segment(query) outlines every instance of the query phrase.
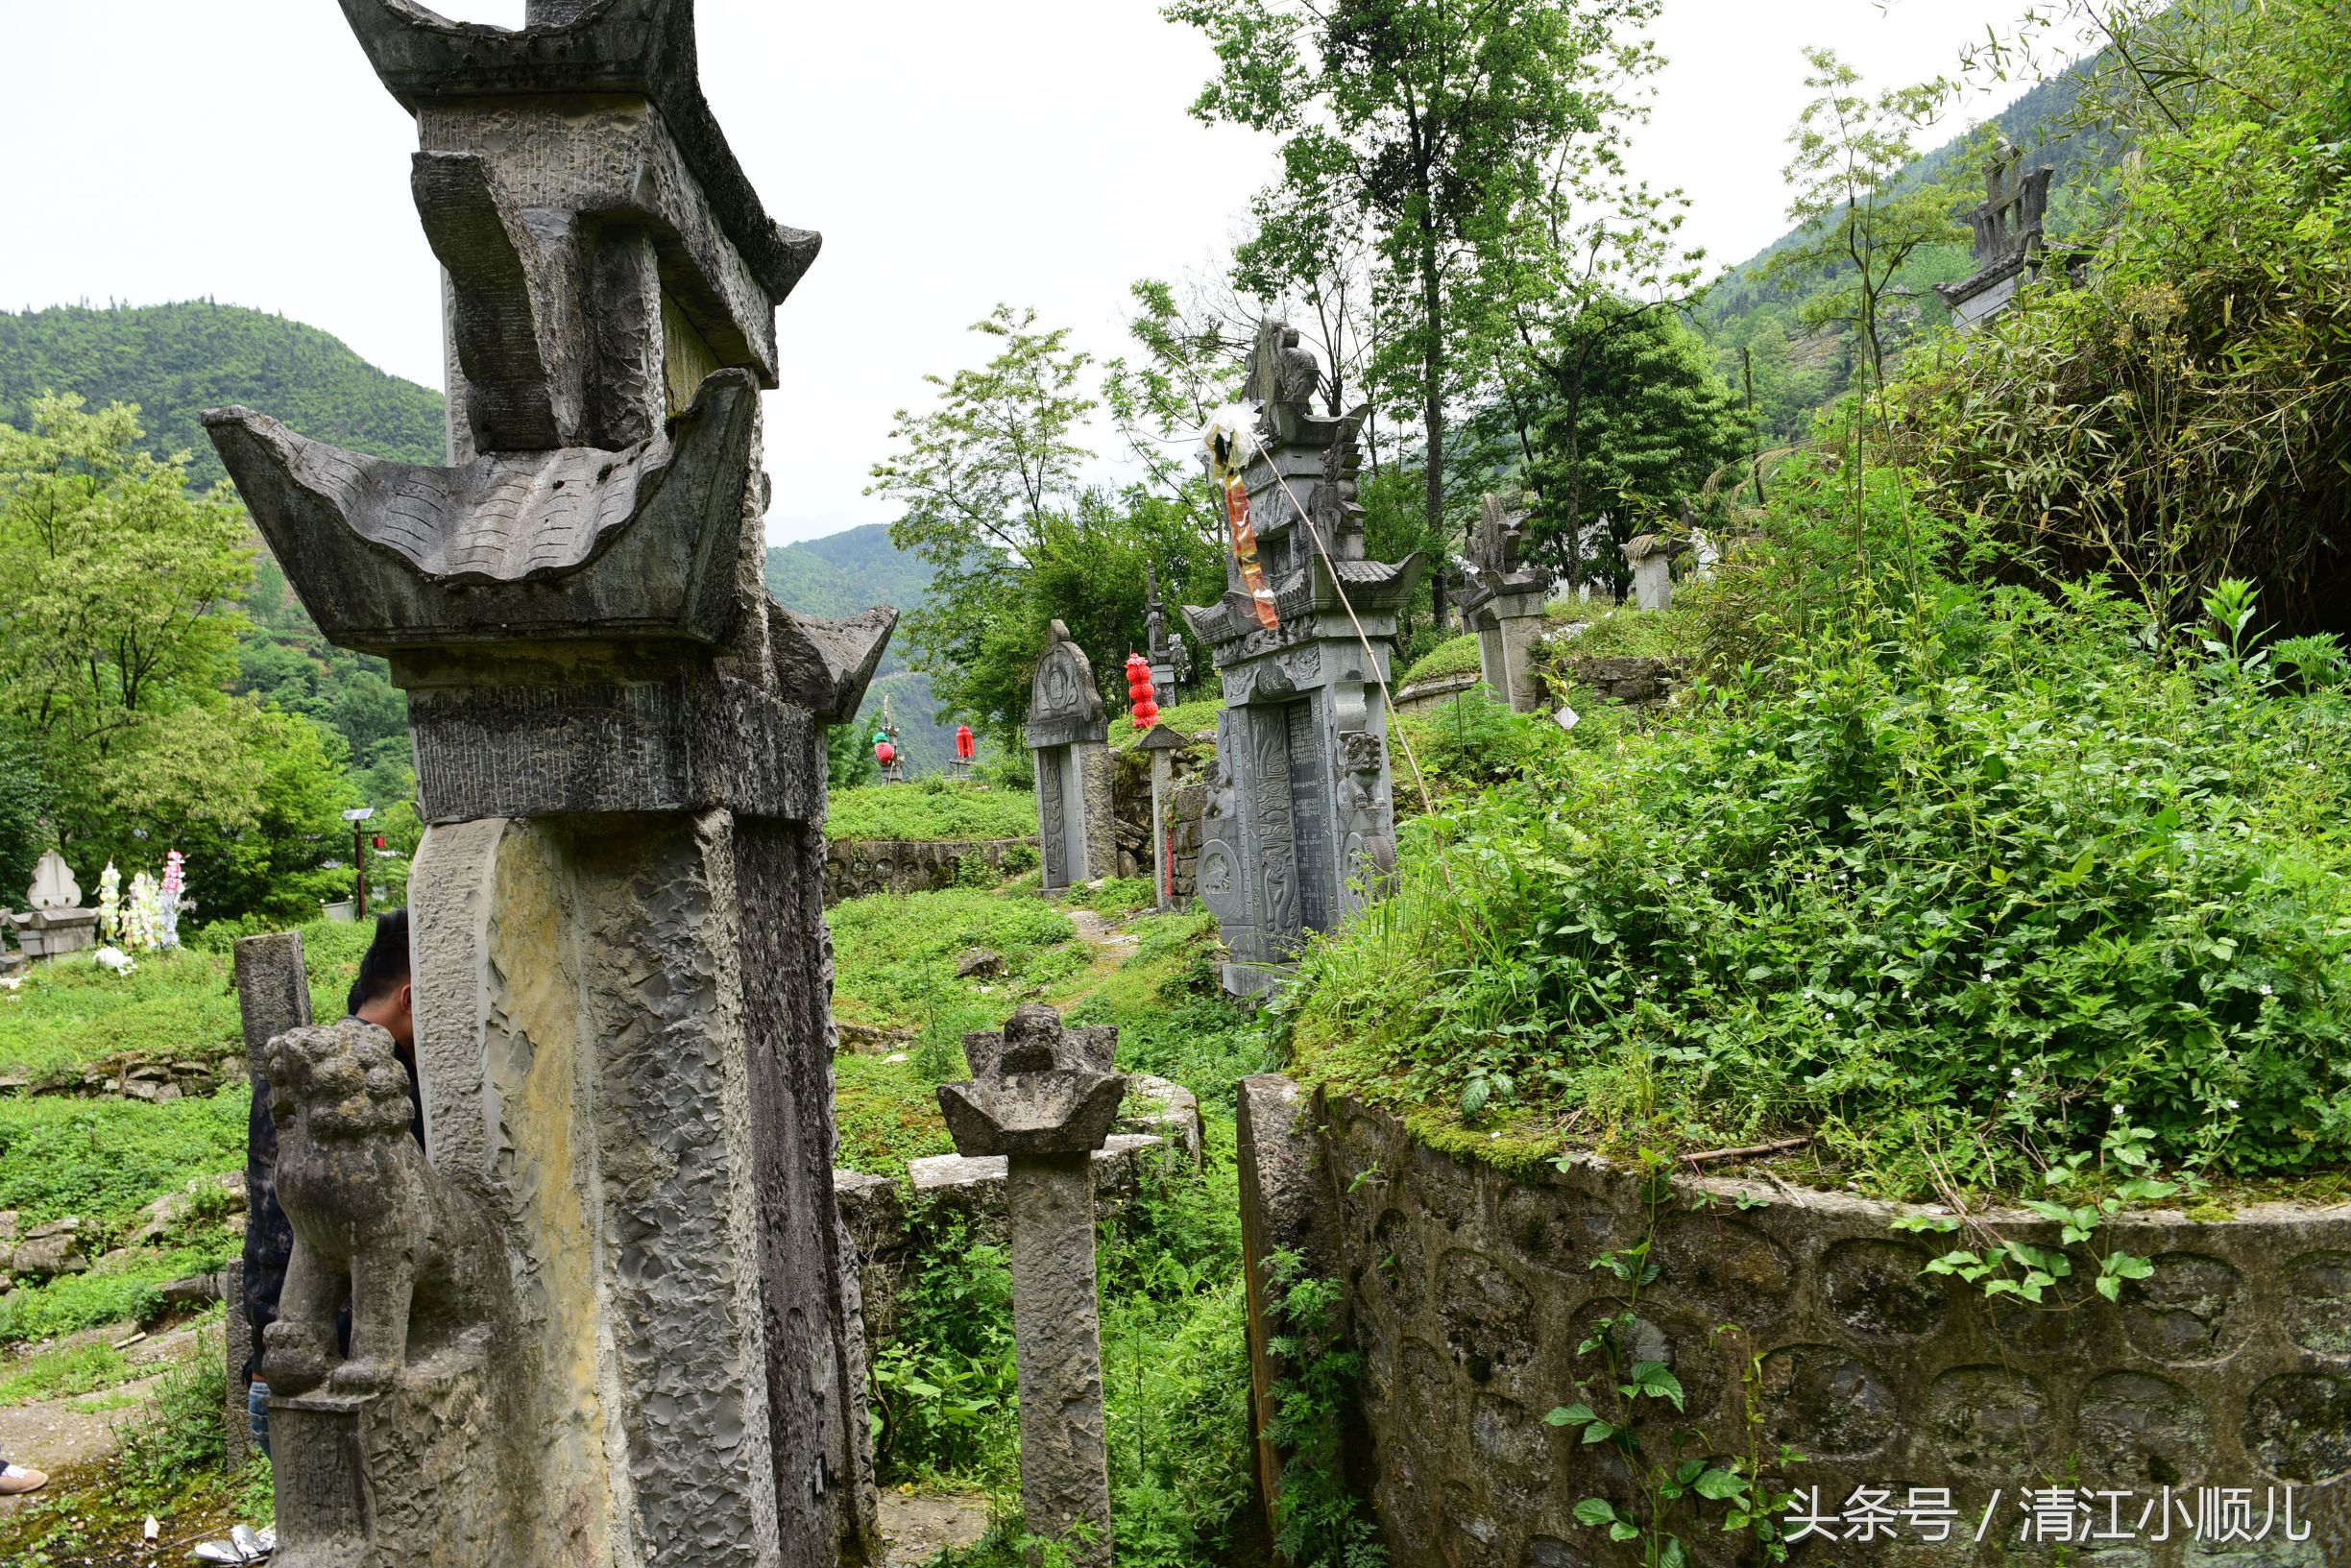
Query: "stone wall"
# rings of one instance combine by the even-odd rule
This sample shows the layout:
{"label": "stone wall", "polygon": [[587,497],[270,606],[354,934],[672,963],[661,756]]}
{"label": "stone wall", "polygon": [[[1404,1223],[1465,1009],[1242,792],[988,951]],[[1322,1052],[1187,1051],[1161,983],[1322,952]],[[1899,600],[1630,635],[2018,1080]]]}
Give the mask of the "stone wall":
{"label": "stone wall", "polygon": [[[1686,1392],[1687,1455],[1746,1453],[1749,1410],[1765,1453],[1785,1441],[1808,1458],[1785,1476],[1834,1515],[1859,1487],[1887,1488],[1898,1510],[1915,1488],[1949,1487],[1960,1523],[1951,1542],[1927,1546],[1914,1525],[1866,1541],[1812,1538],[1792,1547],[1795,1564],[2079,1563],[2124,1568],[2305,1568],[2351,1563],[2351,1208],[2261,1207],[2211,1224],[2163,1213],[2121,1226],[2113,1244],[2154,1264],[2113,1306],[2073,1281],[2065,1310],[1987,1306],[1977,1287],[1920,1272],[1936,1239],[1894,1232],[1897,1206],[1787,1188],[1757,1174],[1681,1179],[1652,1212],[1632,1175],[1592,1160],[1521,1176],[1418,1146],[1392,1116],[1342,1100],[1301,1120],[1317,1140],[1356,1344],[1365,1356],[1362,1472],[1394,1561],[1463,1568],[1593,1568],[1636,1560],[1572,1516],[1584,1497],[1631,1498],[1611,1452],[1543,1419],[1604,1380],[1598,1356],[1577,1354],[1596,1319],[1621,1309],[1622,1289],[1591,1261],[1652,1235],[1658,1277],[1641,1291],[1628,1358],[1666,1362]],[[2291,1543],[2274,1511],[2266,1540],[2191,1548],[2187,1525],[2068,1558],[2044,1536],[2019,1547],[2024,1487],[2129,1492],[2127,1527],[2145,1506],[2204,1507],[2200,1487],[2249,1488],[2251,1532],[2290,1483],[2304,1541]],[[1689,1534],[1699,1563],[1729,1563],[1742,1541],[1709,1525]],[[2048,1246],[2049,1226],[2003,1218],[2001,1232]],[[1974,1535],[1997,1486],[2001,1494],[1981,1546]],[[2100,1529],[2117,1503],[2094,1500]]]}
{"label": "stone wall", "polygon": [[1688,661],[1674,658],[1629,656],[1573,658],[1563,649],[1554,651],[1547,671],[1555,682],[1570,682],[1611,702],[1634,706],[1649,706],[1664,702],[1688,679]]}
{"label": "stone wall", "polygon": [[904,893],[937,890],[956,885],[959,862],[975,856],[985,861],[998,877],[1008,876],[1006,857],[1017,845],[1037,846],[1037,839],[1030,837],[978,841],[829,840],[826,846],[824,904],[829,906],[848,898],[885,892]]}

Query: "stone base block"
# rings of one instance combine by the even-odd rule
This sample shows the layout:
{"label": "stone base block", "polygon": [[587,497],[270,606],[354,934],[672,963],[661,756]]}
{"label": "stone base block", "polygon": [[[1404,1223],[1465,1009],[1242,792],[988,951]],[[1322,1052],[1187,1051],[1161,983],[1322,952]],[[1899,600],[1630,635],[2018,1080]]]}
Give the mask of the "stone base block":
{"label": "stone base block", "polygon": [[[926,1199],[982,1227],[1001,1233],[1007,1214],[1006,1193],[1007,1162],[1005,1156],[942,1155],[909,1162],[909,1169],[916,1200]],[[1114,1134],[1092,1156],[1097,1204],[1119,1208],[1132,1202],[1138,1191],[1140,1173],[1146,1160],[1167,1145],[1160,1136]]]}
{"label": "stone base block", "polygon": [[525,1558],[518,1542],[507,1538],[501,1482],[515,1480],[494,1439],[490,1402],[478,1360],[451,1355],[410,1367],[391,1389],[373,1395],[321,1393],[271,1399],[270,1417],[280,1550],[277,1568],[397,1568],[425,1561],[450,1568],[505,1568]]}

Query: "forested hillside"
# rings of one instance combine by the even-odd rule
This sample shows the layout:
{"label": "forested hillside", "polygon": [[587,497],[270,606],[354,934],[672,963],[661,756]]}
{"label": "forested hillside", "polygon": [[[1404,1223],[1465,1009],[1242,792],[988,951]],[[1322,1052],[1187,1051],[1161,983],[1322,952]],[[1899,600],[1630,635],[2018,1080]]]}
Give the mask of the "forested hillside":
{"label": "forested hillside", "polygon": [[[1851,265],[1797,265],[1795,253],[1811,248],[1824,227],[1819,221],[1798,226],[1729,271],[1709,291],[1696,315],[1726,382],[1744,398],[1752,391],[1757,424],[1768,445],[1790,445],[1805,438],[1812,412],[1845,392],[1853,381],[1857,341],[1850,323],[1833,320],[1833,297]],[[2024,153],[2026,167],[2054,166],[2048,228],[2052,239],[2075,235],[2096,221],[2097,200],[2121,157],[2122,142],[2112,133],[2087,133],[2066,128],[2095,61],[2083,61],[2029,88],[1978,129],[1952,138],[1912,161],[1885,186],[1890,193],[1938,188],[1953,214],[1982,199],[1986,151],[2001,137]],[[1963,229],[1955,227],[1948,241],[1923,244],[1895,274],[1891,323],[1903,345],[1949,320],[1932,285],[1969,277],[1976,265]]]}
{"label": "forested hillside", "polygon": [[115,400],[139,405],[147,439],[160,454],[188,450],[190,480],[202,489],[226,476],[200,424],[205,408],[238,402],[268,412],[303,434],[358,451],[424,463],[439,462],[444,454],[443,398],[438,392],[377,370],[327,331],[259,310],[192,301],[159,305],[101,308],[61,306],[19,314],[0,312],[0,423],[26,426],[32,398],[49,392],[80,394],[94,410]]}
{"label": "forested hillside", "polygon": [[[768,549],[765,570],[766,585],[786,608],[821,616],[844,616],[880,604],[909,612],[921,605],[933,571],[920,557],[893,546],[886,524],[867,524],[819,539]],[[909,772],[917,776],[943,772],[952,754],[953,725],[934,722],[935,701],[929,677],[909,667],[903,624],[885,657],[859,718],[860,736],[868,738],[882,721],[885,702]]]}

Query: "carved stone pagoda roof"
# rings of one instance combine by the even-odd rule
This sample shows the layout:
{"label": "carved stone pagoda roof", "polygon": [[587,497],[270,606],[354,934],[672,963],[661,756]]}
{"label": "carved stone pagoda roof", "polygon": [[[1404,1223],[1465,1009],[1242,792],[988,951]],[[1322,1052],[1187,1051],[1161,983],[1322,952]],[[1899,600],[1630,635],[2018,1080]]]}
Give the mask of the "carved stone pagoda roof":
{"label": "carved stone pagoda roof", "polygon": [[820,234],[773,222],[715,118],[699,84],[692,0],[587,0],[570,22],[512,30],[445,18],[411,0],[339,0],[347,17],[384,85],[411,111],[429,101],[549,94],[642,96],[655,106],[725,229],[773,302],[781,303],[812,263],[822,243]]}

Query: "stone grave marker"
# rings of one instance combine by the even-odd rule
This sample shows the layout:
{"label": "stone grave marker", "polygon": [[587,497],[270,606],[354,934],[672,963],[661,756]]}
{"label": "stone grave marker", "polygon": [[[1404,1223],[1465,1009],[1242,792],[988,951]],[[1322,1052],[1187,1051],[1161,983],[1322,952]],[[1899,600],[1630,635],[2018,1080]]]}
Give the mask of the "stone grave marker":
{"label": "stone grave marker", "polygon": [[1106,714],[1087,656],[1070,639],[1065,624],[1055,619],[1033,676],[1027,736],[1033,758],[1042,848],[1043,888],[1054,892],[1116,872]]}
{"label": "stone grave marker", "polygon": [[1329,929],[1355,909],[1394,863],[1394,816],[1384,696],[1397,621],[1423,569],[1420,555],[1395,565],[1367,560],[1355,480],[1363,410],[1342,419],[1318,419],[1307,402],[1319,379],[1311,354],[1296,347],[1296,334],[1273,325],[1260,334],[1248,384],[1271,393],[1257,422],[1257,448],[1241,475],[1275,623],[1269,626],[1236,559],[1228,559],[1228,590],[1219,604],[1183,610],[1191,631],[1211,652],[1222,685],[1217,758],[1210,777],[1196,884],[1233,953],[1223,979],[1236,996],[1262,992],[1297,952],[1306,932]]}
{"label": "stone grave marker", "polygon": [[963,1039],[973,1079],[938,1088],[939,1101],[960,1158],[1006,1157],[1009,1220],[1025,1524],[1034,1537],[1072,1542],[1071,1561],[1084,1568],[1109,1568],[1113,1550],[1103,1399],[1095,1253],[1093,1152],[1103,1146],[1122,1103],[1127,1080],[1112,1069],[1116,1027],[1065,1027],[1054,1008],[1033,1002],[1018,1007],[1001,1034],[970,1033]]}
{"label": "stone grave marker", "polygon": [[419,1311],[479,1314],[427,1339],[432,1356],[273,1404],[274,1435],[300,1459],[279,1472],[283,1563],[675,1562],[815,1568],[866,1553],[875,1519],[856,1278],[834,1207],[829,941],[822,919],[824,728],[852,718],[896,618],[887,609],[835,622],[787,614],[764,591],[759,390],[780,384],[774,312],[816,255],[819,237],[771,221],[702,97],[689,0],[531,0],[522,30],[448,21],[403,0],[342,0],[372,66],[418,125],[410,188],[444,277],[449,465],[400,464],[328,446],[245,408],[207,413],[213,442],[308,612],[334,643],[386,657],[408,698],[425,832],[411,877],[417,1044],[431,1174],[409,1183],[425,1217],[472,1195],[497,1255],[472,1294],[418,1294]]}
{"label": "stone grave marker", "polygon": [[1496,495],[1484,495],[1482,517],[1471,561],[1471,582],[1460,602],[1466,624],[1479,636],[1481,677],[1491,691],[1518,712],[1534,712],[1543,706],[1532,656],[1554,578],[1548,569],[1522,567],[1518,558],[1523,514],[1510,514]]}

